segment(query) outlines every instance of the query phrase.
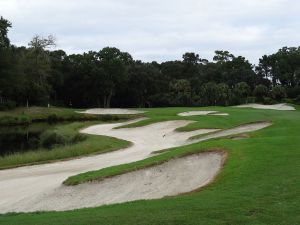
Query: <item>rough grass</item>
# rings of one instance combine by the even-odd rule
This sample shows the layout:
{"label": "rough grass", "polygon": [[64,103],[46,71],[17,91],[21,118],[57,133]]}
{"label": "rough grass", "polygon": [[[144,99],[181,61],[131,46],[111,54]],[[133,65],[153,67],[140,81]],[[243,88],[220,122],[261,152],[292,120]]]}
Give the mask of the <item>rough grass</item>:
{"label": "rough grass", "polygon": [[[33,151],[29,151],[24,153],[17,153],[5,156],[0,158],[0,169],[10,168],[15,167],[27,165],[38,164],[45,163],[58,160],[63,160],[86,155],[93,154],[97,154],[111,151],[126,147],[131,144],[129,142],[110,137],[82,134],[83,139],[79,141],[72,144],[71,141],[67,145],[59,146],[49,149],[41,148]],[[70,124],[62,125],[57,125],[54,129],[57,134],[67,140],[76,138],[80,129],[87,126],[97,123],[98,122],[75,122]]]}
{"label": "rough grass", "polygon": [[[203,142],[183,147],[175,148],[158,156],[131,164],[109,168],[99,171],[103,177],[126,170],[131,167],[138,166],[146,163],[154,163],[166,157],[172,157],[213,148],[227,149],[228,159],[223,169],[215,181],[204,189],[183,195],[156,200],[143,200],[127,203],[63,212],[46,212],[22,214],[8,214],[0,216],[0,224],[22,224],[27,225],[32,224],[36,225],[65,224],[79,225],[84,224],[128,225],[135,224],[144,225],[148,224],[155,225],[166,224],[189,225],[227,225],[231,224],[288,225],[299,224],[300,218],[299,210],[300,200],[300,153],[299,149],[300,143],[299,135],[300,131],[300,108],[293,112],[286,112],[280,111],[213,107],[209,109],[227,112],[231,115],[226,117],[200,116],[190,118],[198,122],[187,126],[182,130],[190,130],[200,128],[227,128],[250,122],[266,120],[272,121],[274,125],[251,134],[251,138],[238,140],[220,139]],[[183,119],[176,116],[177,112],[189,111],[194,108],[172,108],[170,109],[154,109],[147,113],[150,118],[146,123],[171,119]],[[136,125],[143,125],[146,121],[142,121]]]}
{"label": "rough grass", "polygon": [[0,126],[9,125],[15,125],[28,124],[33,122],[44,121],[52,122],[67,121],[86,121],[90,120],[111,121],[116,120],[133,118],[138,115],[94,115],[78,113],[75,111],[80,111],[78,110],[69,108],[49,107],[51,108],[41,107],[30,107],[28,108],[24,107],[20,107],[15,109],[6,111],[0,111]]}

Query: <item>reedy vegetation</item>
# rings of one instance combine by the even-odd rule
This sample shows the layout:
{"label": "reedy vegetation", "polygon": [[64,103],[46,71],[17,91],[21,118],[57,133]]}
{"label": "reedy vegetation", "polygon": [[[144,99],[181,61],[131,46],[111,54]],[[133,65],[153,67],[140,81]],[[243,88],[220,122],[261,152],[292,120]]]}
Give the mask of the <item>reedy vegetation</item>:
{"label": "reedy vegetation", "polygon": [[131,144],[127,141],[118,139],[111,137],[81,134],[79,134],[79,130],[84,127],[100,123],[98,122],[76,122],[63,125],[58,125],[51,129],[41,134],[40,143],[41,147],[31,151],[10,154],[0,158],[0,169],[4,169],[22,166],[46,163],[60,160],[64,160],[87,155],[103,153],[120,149],[121,148],[125,148]]}

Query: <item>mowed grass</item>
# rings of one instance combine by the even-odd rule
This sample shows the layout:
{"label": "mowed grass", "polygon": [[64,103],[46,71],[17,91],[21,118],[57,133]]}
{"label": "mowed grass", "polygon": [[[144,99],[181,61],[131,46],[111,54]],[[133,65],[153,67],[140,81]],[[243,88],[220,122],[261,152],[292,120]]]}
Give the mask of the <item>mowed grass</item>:
{"label": "mowed grass", "polygon": [[[229,113],[231,116],[216,116],[212,115],[202,116],[193,116],[185,117],[177,116],[182,110],[189,111],[198,110],[193,108],[176,108],[154,109],[150,109],[146,115],[150,119],[127,125],[121,127],[128,127],[143,126],[152,123],[168,120],[167,112],[171,115],[173,120],[184,119],[190,119],[196,121],[184,127],[177,129],[179,131],[188,131],[203,128],[220,128],[225,129],[237,126],[241,124],[257,122],[258,121],[271,121],[267,114],[259,112],[260,110],[251,109],[241,111],[241,110],[237,108],[212,107],[208,108],[200,108],[199,110],[212,110]],[[83,173],[70,177],[64,181],[64,185],[76,185],[82,183],[98,180],[102,180],[105,178],[110,177],[135,170],[163,163],[175,157],[179,157],[196,152],[208,150],[201,145],[199,148],[193,148],[192,144],[192,149],[188,151],[185,147],[169,149],[158,151],[156,153],[169,152],[166,154],[162,154],[133,163],[121,165]],[[204,134],[202,135],[198,135],[192,138],[202,137],[208,134]],[[273,111],[273,114],[276,115],[277,111]]]}
{"label": "mowed grass", "polygon": [[[116,150],[122,148],[129,146],[131,143],[124,140],[120,140],[115,138],[103,136],[82,134],[82,141],[73,144],[69,144],[55,147],[50,149],[42,148],[36,150],[30,151],[23,153],[17,153],[5,156],[0,158],[0,169],[3,169],[21,166],[45,163],[58,160],[65,160],[77,157],[93,154],[98,154]],[[97,122],[75,122],[67,124],[62,125],[58,125],[54,128],[56,133],[66,138],[73,137],[78,134],[80,129],[94,124],[98,124],[101,122]]]}
{"label": "mowed grass", "polygon": [[127,203],[63,212],[46,212],[23,214],[8,214],[0,216],[0,224],[41,224],[45,225],[56,224],[107,224],[133,224],[146,225],[174,224],[181,225],[188,224],[199,225],[240,224],[293,225],[299,224],[300,218],[299,208],[300,202],[300,110],[299,106],[296,111],[286,111],[264,110],[213,107],[209,109],[225,112],[229,112],[230,116],[201,116],[180,118],[176,116],[177,112],[192,110],[198,110],[194,108],[179,108],[151,109],[147,114],[150,120],[140,122],[136,125],[143,125],[153,122],[174,119],[192,119],[198,122],[179,130],[191,130],[199,128],[227,128],[255,121],[272,121],[273,125],[262,130],[251,133],[251,138],[238,140],[224,139],[211,140],[183,147],[175,148],[158,156],[131,164],[104,169],[98,173],[103,176],[128,170],[135,166],[143,166],[173,157],[211,149],[222,149],[228,151],[228,158],[224,167],[214,182],[201,190],[178,196],[165,198],[157,200],[143,200]]}
{"label": "mowed grass", "polygon": [[[144,115],[150,119],[144,120],[136,123],[127,125],[122,127],[135,127],[147,125],[156,122],[171,120],[192,120],[197,123],[192,123],[184,127],[178,129],[178,131],[190,131],[195,130],[201,128],[220,128],[222,129],[229,128],[240,125],[240,124],[249,123],[260,121],[267,121],[271,120],[269,112],[271,110],[258,110],[249,108],[245,110],[239,108],[231,107],[203,107],[199,108],[193,107],[187,108],[176,107],[172,108],[146,109],[140,109],[146,111],[147,111]],[[230,114],[228,116],[207,115],[205,116],[190,116],[186,117],[178,116],[177,114],[182,112],[191,111],[200,111],[198,110],[207,111],[205,110],[222,112]],[[278,112],[276,111],[272,113],[277,116]]]}

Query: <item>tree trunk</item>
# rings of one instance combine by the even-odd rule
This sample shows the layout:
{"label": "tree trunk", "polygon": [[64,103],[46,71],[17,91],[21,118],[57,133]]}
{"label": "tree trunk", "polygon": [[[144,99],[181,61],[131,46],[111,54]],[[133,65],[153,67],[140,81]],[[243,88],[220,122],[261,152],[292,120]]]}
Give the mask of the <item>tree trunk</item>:
{"label": "tree trunk", "polygon": [[104,94],[103,104],[103,108],[106,108],[107,100],[107,98]]}
{"label": "tree trunk", "polygon": [[107,102],[106,107],[109,108],[110,108],[110,106],[112,95],[112,90],[111,90],[109,95],[107,97]]}

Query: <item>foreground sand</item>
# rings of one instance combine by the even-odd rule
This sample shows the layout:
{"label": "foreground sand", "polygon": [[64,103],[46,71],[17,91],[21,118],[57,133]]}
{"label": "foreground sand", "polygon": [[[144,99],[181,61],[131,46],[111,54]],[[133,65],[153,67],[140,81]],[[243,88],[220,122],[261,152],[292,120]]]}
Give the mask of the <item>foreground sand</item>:
{"label": "foreground sand", "polygon": [[[113,128],[142,120],[141,118],[136,120],[123,123],[94,125],[81,131],[83,133],[101,135],[105,135],[127,140],[133,143],[131,147],[114,152],[72,160],[41,165],[23,167],[5,170],[0,171],[0,213],[11,212],[25,212],[43,210],[59,210],[72,209],[133,200],[147,198],[159,198],[167,195],[171,195],[191,191],[204,185],[215,176],[221,165],[222,160],[219,154],[201,154],[191,159],[192,166],[188,168],[189,158],[165,164],[158,167],[145,170],[137,171],[128,175],[122,175],[117,178],[112,178],[99,183],[92,183],[79,185],[75,187],[63,187],[62,182],[68,177],[80,173],[112,166],[141,160],[151,156],[151,152],[168,148],[185,145],[200,141],[201,140],[190,140],[190,138],[196,135],[212,132],[216,132],[210,137],[202,140],[238,133],[257,130],[270,125],[261,123],[242,126],[229,132],[212,129],[204,129],[188,132],[176,132],[175,129],[187,125],[193,121],[182,120],[161,122],[142,127],[132,128],[113,129]],[[189,177],[191,184],[186,187],[187,181],[174,181],[174,184],[168,179],[165,180],[166,183],[160,186],[155,187],[165,176],[177,176],[177,171],[180,178]],[[143,189],[139,191],[128,186],[124,196],[123,182],[128,178],[133,179],[133,185],[138,187],[149,184],[149,189]],[[107,187],[106,191],[112,188],[113,184],[118,184],[118,187],[113,188],[111,192],[98,192],[100,187]],[[154,175],[147,178],[143,179],[144,175],[149,173]],[[166,168],[160,173],[155,173],[152,171],[162,170],[158,168]],[[176,170],[178,162],[178,168],[182,167],[182,172]],[[189,174],[196,174],[193,179]],[[204,170],[198,171],[201,168],[207,168]],[[154,183],[150,185],[152,178]],[[107,198],[101,198],[104,194]],[[98,197],[94,198],[96,192]],[[176,172],[171,174],[173,170]],[[146,193],[141,193],[142,190]]]}
{"label": "foreground sand", "polygon": [[[26,205],[22,204],[24,208],[17,207],[22,211],[32,211],[41,210],[45,211],[54,210],[67,210],[86,207],[93,207],[106,204],[119,203],[142,199],[154,199],[161,198],[165,196],[175,195],[192,191],[205,185],[213,179],[222,166],[222,162],[224,157],[222,153],[211,152],[209,153],[204,153],[171,160],[161,165],[132,172],[121,175],[98,182],[88,183],[70,187],[61,186],[53,190],[45,195],[41,195],[34,199],[29,199]],[[31,207],[27,208],[29,204]]]}

